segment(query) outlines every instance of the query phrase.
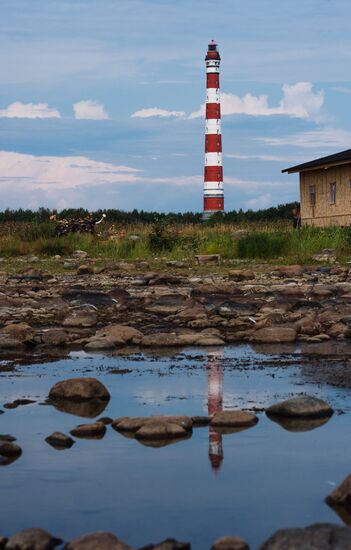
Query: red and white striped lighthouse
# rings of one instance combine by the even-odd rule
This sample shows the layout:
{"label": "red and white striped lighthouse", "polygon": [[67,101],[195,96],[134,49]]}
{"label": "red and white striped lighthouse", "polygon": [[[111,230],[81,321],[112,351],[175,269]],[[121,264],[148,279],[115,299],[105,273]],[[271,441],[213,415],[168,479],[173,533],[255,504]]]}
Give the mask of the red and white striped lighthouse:
{"label": "red and white striped lighthouse", "polygon": [[221,124],[220,99],[220,85],[219,81],[220,57],[217,47],[217,44],[213,39],[208,46],[207,54],[205,59],[207,76],[206,111],[205,150],[204,191],[204,210],[203,215],[204,219],[208,219],[213,214],[224,210],[223,174],[222,159]]}

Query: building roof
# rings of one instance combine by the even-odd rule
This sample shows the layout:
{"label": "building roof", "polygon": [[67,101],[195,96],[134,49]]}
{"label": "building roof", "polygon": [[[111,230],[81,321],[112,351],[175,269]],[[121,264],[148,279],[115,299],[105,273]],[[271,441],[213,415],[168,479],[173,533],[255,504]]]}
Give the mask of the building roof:
{"label": "building roof", "polygon": [[331,155],[319,158],[315,160],[311,161],[282,170],[282,173],[293,173],[316,169],[318,168],[341,164],[350,163],[351,161],[351,149],[350,149]]}

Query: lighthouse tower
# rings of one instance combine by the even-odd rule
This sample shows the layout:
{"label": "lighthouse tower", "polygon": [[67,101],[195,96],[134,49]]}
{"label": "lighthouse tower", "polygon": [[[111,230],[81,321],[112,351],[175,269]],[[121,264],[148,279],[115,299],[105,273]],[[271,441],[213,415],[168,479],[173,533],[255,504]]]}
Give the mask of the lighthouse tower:
{"label": "lighthouse tower", "polygon": [[204,207],[203,218],[208,219],[213,214],[224,210],[223,175],[222,158],[221,123],[220,100],[220,85],[219,80],[220,58],[216,43],[213,39],[208,46],[208,50],[205,60],[206,64],[207,82],[206,105],[205,154],[204,187]]}

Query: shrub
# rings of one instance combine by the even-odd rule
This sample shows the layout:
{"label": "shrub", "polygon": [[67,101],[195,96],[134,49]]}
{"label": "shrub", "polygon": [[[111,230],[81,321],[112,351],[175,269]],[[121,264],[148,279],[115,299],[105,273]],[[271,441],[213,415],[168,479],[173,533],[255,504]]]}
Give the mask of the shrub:
{"label": "shrub", "polygon": [[258,258],[259,259],[272,259],[287,254],[289,250],[289,236],[287,233],[283,234],[279,233],[267,233],[257,232],[249,235],[245,236],[238,240],[237,245],[237,254],[239,258],[243,259],[247,258],[252,259]]}
{"label": "shrub", "polygon": [[41,239],[37,241],[34,245],[35,252],[39,254],[51,256],[58,255],[68,255],[73,252],[74,248],[70,242],[68,242],[62,238],[53,238],[45,240]]}

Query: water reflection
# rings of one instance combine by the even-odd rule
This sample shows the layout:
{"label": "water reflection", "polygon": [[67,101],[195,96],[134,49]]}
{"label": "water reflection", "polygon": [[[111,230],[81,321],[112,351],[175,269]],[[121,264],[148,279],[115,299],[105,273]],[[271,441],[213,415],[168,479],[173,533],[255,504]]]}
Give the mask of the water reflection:
{"label": "water reflection", "polygon": [[[207,371],[208,375],[208,415],[211,416],[223,410],[223,351],[221,350],[209,352],[208,357]],[[212,468],[215,472],[219,471],[223,460],[223,455],[222,434],[214,428],[210,426],[209,429],[209,457]]]}

